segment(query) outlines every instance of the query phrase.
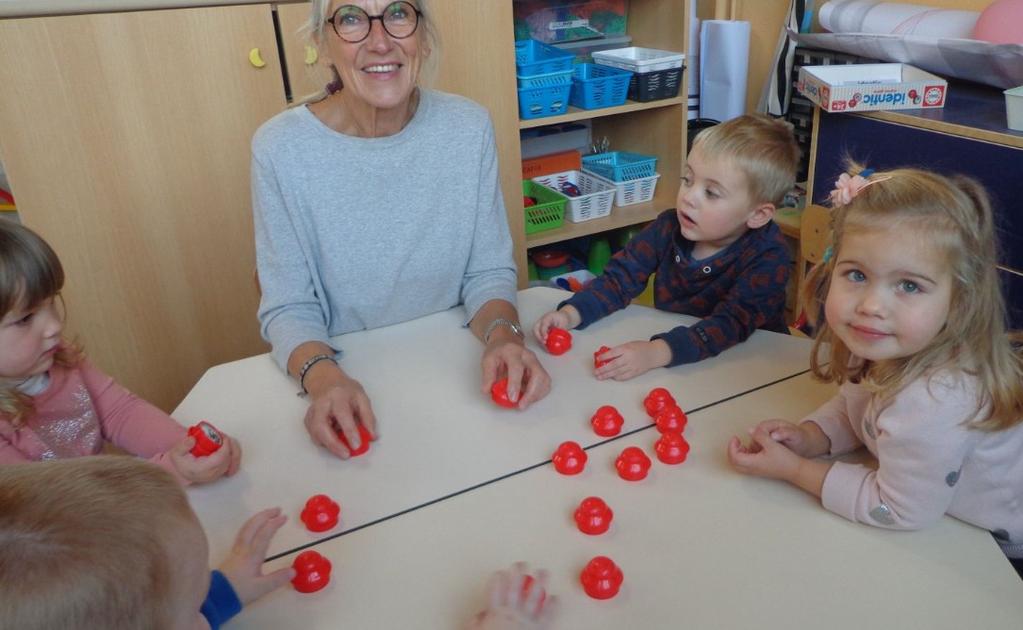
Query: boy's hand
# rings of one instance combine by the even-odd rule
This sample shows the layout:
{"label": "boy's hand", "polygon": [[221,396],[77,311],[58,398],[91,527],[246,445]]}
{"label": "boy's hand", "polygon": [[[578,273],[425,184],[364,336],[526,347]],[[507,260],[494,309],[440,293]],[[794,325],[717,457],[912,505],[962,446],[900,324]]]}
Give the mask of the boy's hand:
{"label": "boy's hand", "polygon": [[277,507],[257,513],[246,522],[238,533],[231,551],[219,569],[229,581],[243,605],[247,605],[262,596],[284,585],[294,577],[295,572],[292,567],[286,567],[264,576],[261,569],[265,559],[270,540],[287,519]]}
{"label": "boy's hand", "polygon": [[230,476],[236,473],[240,465],[241,451],[239,443],[225,433],[221,432],[224,442],[218,450],[206,456],[197,457],[189,453],[195,444],[195,439],[190,436],[172,448],[167,455],[180,476],[189,482],[197,484],[206,483],[217,479],[223,476]]}
{"label": "boy's hand", "polygon": [[551,311],[542,316],[534,325],[533,332],[537,340],[541,345],[546,343],[547,335],[551,327],[556,327],[568,330],[573,329],[581,323],[581,316],[577,310],[572,305],[565,305],[560,309],[555,311]]}
{"label": "boy's hand", "polygon": [[733,436],[728,445],[728,458],[733,467],[740,473],[794,482],[798,473],[800,465],[804,459],[778,441],[774,439],[765,427],[766,423],[762,423],[749,430],[752,439],[748,446],[743,445],[738,437]]}
{"label": "boy's hand", "polygon": [[813,458],[828,454],[830,450],[830,441],[816,423],[808,421],[798,425],[779,419],[771,419],[760,422],[757,426],[763,429],[774,441],[784,445],[793,452],[805,458]]}
{"label": "boy's hand", "polygon": [[671,360],[671,350],[667,343],[660,339],[650,341],[633,341],[612,348],[601,356],[601,360],[609,360],[607,364],[595,369],[594,374],[598,380],[612,379],[618,381],[623,381],[631,379],[644,373],[651,369],[668,365]]}
{"label": "boy's hand", "polygon": [[[534,576],[530,575],[525,564],[520,562],[513,565],[511,569],[496,572],[490,579],[488,589],[488,608],[478,613],[468,626],[468,630],[522,630],[527,629],[540,630],[549,626],[557,603],[556,597],[547,595],[546,590],[548,578],[546,571],[541,570]],[[527,588],[527,577],[530,581]]]}

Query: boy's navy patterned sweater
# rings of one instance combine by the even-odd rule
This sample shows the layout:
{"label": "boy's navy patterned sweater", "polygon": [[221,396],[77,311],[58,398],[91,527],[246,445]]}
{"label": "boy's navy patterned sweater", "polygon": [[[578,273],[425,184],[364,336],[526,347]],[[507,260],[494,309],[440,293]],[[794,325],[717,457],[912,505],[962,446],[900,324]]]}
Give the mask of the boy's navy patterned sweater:
{"label": "boy's navy patterned sweater", "polygon": [[711,357],[746,339],[758,328],[788,333],[783,316],[787,285],[792,263],[788,248],[778,227],[772,221],[760,228],[749,230],[727,248],[702,261],[691,260],[693,243],[681,235],[679,222],[674,209],[662,213],[609,261],[602,275],[591,282],[585,289],[559,305],[570,304],[578,310],[582,319],[580,329],[626,306],[645,289],[649,275],[654,272],[654,303],[657,309],[700,317],[702,321],[692,326],[681,326],[650,337],[667,341],[672,353],[671,366],[694,362]]}

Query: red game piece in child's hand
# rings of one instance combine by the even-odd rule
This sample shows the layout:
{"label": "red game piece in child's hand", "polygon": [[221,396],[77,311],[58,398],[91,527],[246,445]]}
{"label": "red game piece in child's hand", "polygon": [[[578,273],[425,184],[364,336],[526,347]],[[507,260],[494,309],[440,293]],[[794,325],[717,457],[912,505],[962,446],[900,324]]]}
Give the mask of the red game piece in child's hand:
{"label": "red game piece in child's hand", "polygon": [[330,581],[331,562],[316,551],[308,550],[299,554],[295,559],[293,564],[296,574],[292,581],[294,588],[301,593],[311,593],[323,589]]}
{"label": "red game piece in child's hand", "polygon": [[580,473],[584,468],[588,458],[586,452],[581,448],[579,444],[573,441],[566,441],[559,446],[552,457],[552,461],[555,468],[558,472],[564,475],[574,475]]}
{"label": "red game piece in child's hand", "polygon": [[[523,600],[527,599],[535,581],[531,575],[528,574],[524,576],[521,592],[521,596]],[[546,591],[537,585],[536,588],[540,589],[540,593],[537,606],[537,612],[543,607],[546,597]]]}
{"label": "red game piece in child's hand", "polygon": [[687,416],[678,406],[673,404],[661,410],[655,417],[655,421],[657,429],[660,433],[666,433],[670,432],[681,433],[684,429],[687,423]]}
{"label": "red game piece in child's hand", "polygon": [[609,529],[614,513],[600,497],[587,497],[580,504],[573,515],[578,528],[582,532],[589,535],[597,535],[605,533]]}
{"label": "red game piece in child's hand", "polygon": [[357,449],[353,449],[342,431],[338,430],[338,436],[343,445],[348,449],[351,456],[353,457],[361,455],[367,452],[370,448],[370,444],[372,436],[366,428],[361,423],[357,424],[360,441],[360,445]]}
{"label": "red game piece in child's hand", "polygon": [[600,360],[598,357],[602,355],[606,352],[612,349],[606,346],[601,346],[598,350],[594,352],[594,365],[595,369],[602,367],[604,365],[608,364],[611,360]]}
{"label": "red game piece in child's hand", "polygon": [[193,456],[199,457],[207,456],[219,450],[223,444],[224,440],[222,435],[214,426],[205,421],[200,421],[199,423],[189,428],[186,435],[195,439],[195,443],[190,452]]}
{"label": "red game piece in child's hand", "polygon": [[507,392],[508,380],[506,377],[495,382],[491,388],[491,395],[493,400],[497,405],[508,408],[517,408],[517,402],[511,401],[508,396]]}
{"label": "red game piece in child's hand", "polygon": [[338,522],[340,511],[340,506],[328,496],[323,494],[318,494],[311,497],[306,503],[300,515],[302,521],[311,532],[322,532],[333,528]]}
{"label": "red game piece in child's hand", "polygon": [[561,355],[570,350],[572,343],[572,335],[567,331],[563,329],[555,327],[551,327],[548,332],[545,345],[549,353],[556,356]]}
{"label": "red game piece in child's hand", "polygon": [[672,432],[665,432],[655,443],[654,449],[658,459],[662,462],[668,464],[679,464],[685,461],[687,457],[690,446],[680,433]]}
{"label": "red game piece in child's hand", "polygon": [[596,434],[605,437],[609,437],[617,435],[621,430],[624,421],[621,415],[614,406],[606,405],[600,407],[591,418],[591,424]]}
{"label": "red game piece in child's hand", "polygon": [[592,559],[583,570],[580,576],[580,580],[586,594],[593,598],[602,600],[612,598],[617,594],[624,579],[621,569],[609,558],[605,556],[597,556]]}
{"label": "red game piece in child's hand", "polygon": [[666,407],[677,404],[675,400],[667,390],[663,388],[653,388],[644,400],[644,407],[651,418],[655,417],[657,413]]}
{"label": "red game piece in child's hand", "polygon": [[624,449],[616,460],[616,468],[620,477],[628,481],[638,481],[645,478],[652,463],[648,456],[638,447],[632,446]]}

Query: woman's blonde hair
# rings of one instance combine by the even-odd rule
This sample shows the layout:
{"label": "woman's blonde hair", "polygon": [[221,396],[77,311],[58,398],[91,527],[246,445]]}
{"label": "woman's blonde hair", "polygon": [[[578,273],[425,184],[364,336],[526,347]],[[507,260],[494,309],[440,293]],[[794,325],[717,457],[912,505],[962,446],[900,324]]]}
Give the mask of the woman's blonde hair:
{"label": "woman's blonde hair", "polygon": [[172,542],[181,539],[182,527],[200,527],[183,492],[168,472],[150,463],[128,456],[93,456],[63,460],[20,464],[0,468],[0,617],[2,626],[24,630],[59,628],[167,628],[176,615],[175,604],[182,585],[175,583]]}
{"label": "woman's blonde hair", "polygon": [[[1023,357],[1014,348],[1005,325],[1005,308],[996,267],[997,248],[992,209],[985,189],[975,180],[962,176],[947,177],[922,170],[906,168],[874,173],[849,203],[832,209],[833,256],[809,274],[803,307],[811,315],[822,313],[844,237],[848,234],[882,230],[897,231],[943,252],[954,280],[946,324],[927,347],[913,355],[882,363],[860,362],[824,320],[820,322],[810,361],[814,375],[827,382],[860,382],[871,389],[879,399],[888,400],[911,382],[944,369],[961,370],[978,378],[982,398],[977,401],[977,413],[987,406],[987,413],[969,424],[973,428],[997,432],[1023,421]],[[849,174],[861,172],[862,167],[850,163]]]}
{"label": "woman's blonde hair", "polygon": [[[440,49],[439,35],[428,8],[429,0],[407,0],[421,11],[418,28],[420,54],[424,59],[419,80],[419,84],[430,85],[434,77],[439,63]],[[310,0],[310,18],[299,30],[299,34],[305,39],[308,45],[320,50],[325,37],[334,35],[328,28],[327,21],[331,16],[330,11],[332,0]],[[318,63],[308,67],[324,85],[323,89],[315,93],[295,99],[295,105],[319,101],[328,96],[333,92],[343,88],[340,76],[335,68],[330,67],[328,73],[322,64]]]}
{"label": "woman's blonde hair", "polygon": [[[20,224],[7,220],[0,220],[0,320],[13,310],[31,310],[50,298],[58,298],[64,283],[64,270],[55,252],[38,234]],[[33,410],[32,398],[15,389],[10,383],[0,384],[0,417],[10,422],[17,428]],[[64,339],[55,357],[55,363],[65,366],[73,366],[81,360],[81,349],[73,342]]]}

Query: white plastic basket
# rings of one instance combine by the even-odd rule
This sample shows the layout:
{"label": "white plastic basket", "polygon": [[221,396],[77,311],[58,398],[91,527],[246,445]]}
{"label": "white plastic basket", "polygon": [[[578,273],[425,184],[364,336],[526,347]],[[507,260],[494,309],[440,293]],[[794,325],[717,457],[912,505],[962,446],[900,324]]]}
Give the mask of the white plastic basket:
{"label": "white plastic basket", "polygon": [[598,176],[601,180],[615,187],[615,205],[621,207],[648,202],[653,198],[660,175],[656,173],[652,176],[619,182],[613,182]]}
{"label": "white plastic basket", "polygon": [[568,201],[566,205],[565,218],[576,223],[604,217],[610,214],[616,190],[615,185],[598,176],[580,170],[570,170],[534,178],[533,181],[562,194],[561,184],[566,182],[576,186],[581,194],[575,197],[566,195]]}
{"label": "white plastic basket", "polygon": [[636,73],[645,73],[676,68],[680,68],[684,64],[685,54],[668,51],[638,47],[629,47],[596,52],[591,53],[595,63],[606,65],[630,71]]}

